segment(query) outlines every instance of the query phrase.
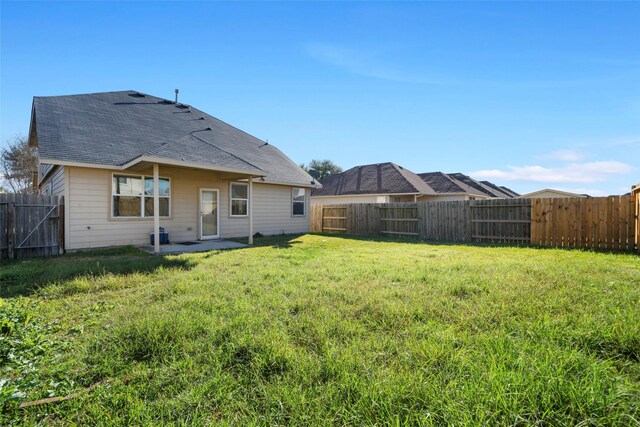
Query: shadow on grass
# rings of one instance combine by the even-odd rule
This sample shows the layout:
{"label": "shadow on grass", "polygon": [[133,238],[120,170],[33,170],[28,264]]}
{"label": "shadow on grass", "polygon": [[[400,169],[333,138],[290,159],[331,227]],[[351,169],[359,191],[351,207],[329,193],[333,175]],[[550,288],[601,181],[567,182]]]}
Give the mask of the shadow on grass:
{"label": "shadow on grass", "polygon": [[[249,249],[252,247],[262,247],[285,248],[289,248],[302,243],[302,242],[296,240],[305,234],[286,234],[284,235],[278,235],[255,237],[253,245],[248,247],[235,249],[238,250],[244,250]],[[228,240],[234,241],[245,244],[248,244],[248,238],[233,238]]]}
{"label": "shadow on grass", "polygon": [[622,249],[617,250],[600,248],[584,248],[568,247],[542,246],[530,244],[519,244],[511,242],[471,242],[449,241],[422,240],[415,237],[397,236],[367,236],[336,233],[318,232],[308,233],[312,235],[360,241],[401,243],[414,244],[427,244],[433,246],[459,246],[488,248],[492,247],[499,248],[526,248],[544,251],[561,249],[567,251],[607,253],[633,256],[638,255],[636,252]]}
{"label": "shadow on grass", "polygon": [[0,279],[0,298],[7,298],[30,295],[48,286],[81,277],[98,277],[108,275],[125,275],[135,273],[150,273],[160,268],[188,270],[195,265],[187,259],[178,257],[156,256],[151,255],[134,247],[124,247],[85,251],[44,258],[35,258],[8,262],[3,264]]}

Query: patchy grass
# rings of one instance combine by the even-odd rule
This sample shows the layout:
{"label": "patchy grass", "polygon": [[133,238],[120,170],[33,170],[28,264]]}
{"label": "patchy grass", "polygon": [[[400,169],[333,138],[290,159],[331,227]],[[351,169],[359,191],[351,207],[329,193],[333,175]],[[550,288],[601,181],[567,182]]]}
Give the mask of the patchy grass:
{"label": "patchy grass", "polygon": [[[4,399],[0,425],[13,423],[141,425],[175,424],[412,425],[473,424],[506,425],[638,425],[640,407],[640,258],[633,255],[543,249],[422,244],[399,240],[376,240],[309,235],[259,239],[255,248],[167,257],[150,257],[135,251],[92,253],[13,263],[2,267],[2,317],[2,322],[0,399]],[[19,410],[18,403],[78,391],[75,399]]]}

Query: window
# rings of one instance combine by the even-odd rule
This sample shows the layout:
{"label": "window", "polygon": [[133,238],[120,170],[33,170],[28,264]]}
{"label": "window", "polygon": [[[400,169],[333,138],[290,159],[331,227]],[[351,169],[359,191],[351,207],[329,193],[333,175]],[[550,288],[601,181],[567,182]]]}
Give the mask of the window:
{"label": "window", "polygon": [[248,212],[248,184],[240,183],[231,183],[230,192],[230,208],[231,216],[247,216]]}
{"label": "window", "polygon": [[[118,175],[114,174],[112,180],[112,213],[113,217],[153,217],[154,213],[153,194],[153,178],[144,176]],[[170,209],[170,180],[167,178],[159,178],[159,205],[160,209],[159,216],[168,218]]]}
{"label": "window", "polygon": [[305,216],[305,188],[292,188],[292,212],[293,216]]}

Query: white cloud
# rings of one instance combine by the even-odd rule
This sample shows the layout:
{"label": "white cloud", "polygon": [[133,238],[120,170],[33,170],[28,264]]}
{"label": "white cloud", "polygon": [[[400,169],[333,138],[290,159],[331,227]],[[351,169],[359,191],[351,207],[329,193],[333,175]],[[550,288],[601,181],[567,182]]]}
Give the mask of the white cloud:
{"label": "white cloud", "polygon": [[529,166],[508,166],[507,170],[494,169],[492,170],[482,170],[470,173],[471,177],[482,179],[496,179],[508,181],[525,181],[555,183],[589,183],[605,181],[609,175],[624,174],[631,172],[633,168],[629,165],[618,161],[595,161],[597,162],[574,163],[569,163],[561,167],[555,168],[550,168],[537,165]]}
{"label": "white cloud", "polygon": [[389,80],[400,81],[407,81],[406,76],[402,76],[399,72],[386,65],[383,65],[379,59],[374,54],[325,43],[311,43],[304,46],[308,55],[317,60],[346,70],[355,74]]}
{"label": "white cloud", "polygon": [[585,154],[581,152],[573,150],[563,149],[559,149],[561,150],[556,150],[540,156],[541,159],[556,160],[568,162],[576,162],[585,159]]}
{"label": "white cloud", "polygon": [[614,147],[640,146],[640,137],[636,136],[634,137],[621,138],[619,139],[613,140],[608,142],[608,145]]}
{"label": "white cloud", "polygon": [[416,84],[496,87],[520,87],[529,88],[538,87],[543,88],[581,86],[590,85],[616,79],[618,76],[607,76],[585,79],[577,76],[566,80],[497,80],[482,78],[463,78],[445,70],[407,68],[407,63],[403,64],[398,62],[392,63],[382,57],[380,49],[357,49],[329,43],[316,42],[304,44],[303,49],[307,55],[317,61],[334,66],[354,74],[393,81],[412,83]]}

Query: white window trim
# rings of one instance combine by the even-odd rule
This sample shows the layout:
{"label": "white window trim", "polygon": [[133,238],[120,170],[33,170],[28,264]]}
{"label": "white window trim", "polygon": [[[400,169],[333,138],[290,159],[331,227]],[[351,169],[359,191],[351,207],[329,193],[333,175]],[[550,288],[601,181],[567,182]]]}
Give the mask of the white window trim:
{"label": "white window trim", "polygon": [[[291,216],[294,217],[306,217],[307,213],[307,193],[306,188],[302,187],[292,187],[290,192],[291,196]],[[295,190],[303,190],[304,192],[304,199],[302,202],[298,201],[294,201],[293,196],[294,189]],[[303,213],[302,215],[294,213],[294,203],[303,203]]]}
{"label": "white window trim", "polygon": [[[114,172],[111,174],[110,187],[110,218],[115,220],[122,219],[147,219],[155,217],[153,216],[144,216],[144,201],[146,197],[154,197],[144,195],[144,182],[145,178],[149,178],[153,179],[152,175],[137,174]],[[122,176],[128,176],[140,178],[142,179],[142,194],[138,196],[123,196],[126,197],[140,197],[140,202],[141,216],[114,216],[114,197],[119,195],[113,193],[113,178],[115,175]],[[158,177],[169,181],[169,196],[159,196],[159,198],[165,198],[169,200],[168,215],[164,216],[160,215],[160,218],[171,218],[172,198],[173,191],[172,190],[172,181],[170,177],[162,176]]]}
{"label": "white window trim", "polygon": [[[249,204],[249,192],[248,183],[238,182],[231,182],[229,186],[229,216],[236,218],[244,218],[248,217],[250,207]],[[246,201],[247,205],[247,214],[239,215],[233,214],[232,206],[234,200],[241,200]],[[241,185],[247,187],[247,198],[233,198],[233,193],[232,189],[233,185]]]}

